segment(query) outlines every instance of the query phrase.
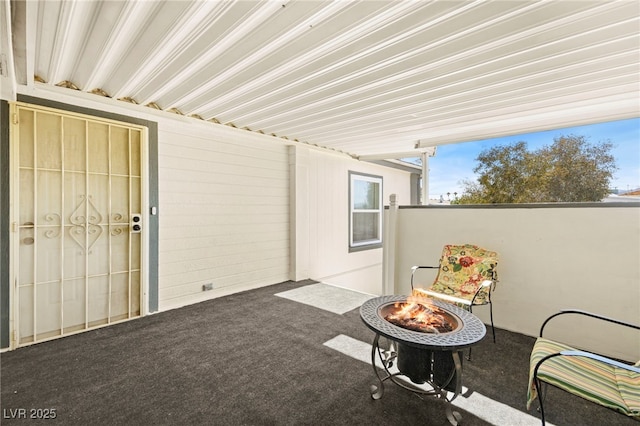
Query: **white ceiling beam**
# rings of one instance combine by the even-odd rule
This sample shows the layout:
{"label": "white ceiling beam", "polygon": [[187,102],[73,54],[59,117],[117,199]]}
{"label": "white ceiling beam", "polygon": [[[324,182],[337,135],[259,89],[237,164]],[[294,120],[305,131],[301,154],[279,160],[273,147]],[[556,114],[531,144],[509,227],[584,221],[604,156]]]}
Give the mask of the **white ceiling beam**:
{"label": "white ceiling beam", "polygon": [[[242,122],[243,120],[250,121],[257,127],[261,126],[260,119],[255,119],[256,115],[260,115],[263,110],[269,112],[267,115],[270,122],[276,118],[272,112],[281,106],[306,98],[315,93],[320,93],[359,77],[376,71],[435,48],[485,28],[489,28],[499,22],[509,20],[546,5],[545,3],[525,4],[523,2],[524,7],[503,15],[496,17],[448,37],[420,46],[410,51],[405,51],[401,55],[386,59],[378,64],[371,64],[355,73],[345,75],[341,78],[315,87],[313,91],[305,91],[294,97],[289,97],[275,103],[270,103],[261,109],[254,110],[244,115],[238,115],[226,118],[224,121]],[[340,101],[338,98],[345,98],[361,92],[374,91],[379,87],[416,76],[429,75],[431,70],[448,63],[459,61],[468,62],[470,57],[482,55],[486,52],[527,39],[536,40],[540,34],[544,34],[555,27],[561,27],[571,22],[593,16],[602,11],[600,7],[595,10],[583,11],[574,15],[543,24],[534,27],[507,37],[499,37],[490,43],[482,43],[478,46],[446,57],[437,61],[431,60],[421,67],[409,69],[386,80],[379,80],[367,86],[357,87],[347,92],[341,92],[334,97],[328,97],[320,101],[328,103]],[[395,37],[395,41],[404,39],[467,10],[473,4],[468,4],[464,7],[451,12],[437,19],[410,30],[410,34],[405,32]],[[241,106],[245,109],[261,99],[261,97],[252,96]],[[368,52],[377,52],[391,43],[386,41],[384,44],[372,46]],[[262,97],[274,96],[278,91],[271,90]],[[223,111],[219,114],[223,116],[233,111]],[[459,72],[468,72],[469,68],[465,67]],[[318,106],[318,101],[313,101],[313,107]],[[321,74],[325,70],[319,70],[315,75]],[[290,87],[286,86],[279,90],[284,90]],[[485,59],[480,65],[486,64]],[[300,84],[301,78],[295,84]],[[289,117],[288,113],[282,114]],[[299,106],[296,111],[300,112]],[[599,19],[604,19],[601,15]]]}
{"label": "white ceiling beam", "polygon": [[[532,91],[528,94],[511,98],[489,97],[479,99],[475,102],[469,101],[458,104],[452,104],[444,102],[432,107],[420,117],[410,117],[400,114],[388,114],[380,113],[371,121],[366,120],[371,114],[364,114],[358,122],[358,117],[354,117],[348,122],[340,122],[335,126],[315,131],[312,127],[308,129],[311,138],[316,139],[340,142],[355,138],[359,134],[374,132],[373,138],[379,137],[379,133],[386,130],[392,132],[401,130],[409,132],[417,131],[434,126],[467,121],[479,116],[491,116],[536,110],[542,106],[547,106],[551,107],[583,101],[597,103],[605,96],[632,93],[638,93],[638,83],[628,82],[609,87],[600,87],[592,88],[587,85],[582,85],[575,88],[570,92],[564,92],[556,87],[549,88],[546,92],[538,91]],[[512,100],[519,98],[519,102]]]}
{"label": "white ceiling beam", "polygon": [[[197,87],[172,101],[169,107],[179,107],[183,104],[191,102],[204,95],[219,84],[248,67],[273,53],[298,38],[312,26],[327,19],[341,10],[349,6],[348,2],[341,1],[330,3],[309,17],[299,22],[292,28],[283,33],[273,40],[256,51],[249,54],[211,79],[197,86]],[[192,112],[198,113],[199,109]]]}
{"label": "white ceiling beam", "polygon": [[[220,110],[226,103],[245,97],[254,98],[248,95],[252,91],[263,88],[275,80],[284,78],[290,73],[317,60],[325,55],[348,46],[357,40],[369,34],[373,31],[378,30],[392,24],[405,15],[418,7],[421,3],[415,2],[388,3],[390,7],[384,11],[380,11],[359,23],[354,27],[344,32],[336,34],[315,48],[298,56],[293,56],[291,60],[283,63],[241,86],[217,98],[198,105],[194,110],[199,113],[209,115],[209,111]],[[295,79],[288,85],[278,88],[280,92],[292,86],[301,84],[323,73],[327,73],[339,65],[334,65],[320,70],[300,79]],[[230,114],[234,111],[222,110],[220,114]],[[349,57],[353,60],[362,54]]]}
{"label": "white ceiling beam", "polygon": [[[286,3],[278,2],[264,2],[254,9],[253,13],[240,22],[233,32],[229,34],[223,39],[213,45],[200,56],[195,58],[189,63],[184,65],[182,69],[172,77],[171,81],[165,83],[159,87],[150,95],[141,102],[144,103],[155,101],[181,85],[196,73],[204,68],[213,61],[219,55],[226,50],[229,49],[241,39],[254,30],[256,26],[271,18],[273,14],[281,10]],[[188,90],[193,90],[199,85],[195,85]],[[168,110],[173,104],[165,106]]]}
{"label": "white ceiling beam", "polygon": [[[299,114],[313,108],[325,115],[331,104],[345,104],[349,98],[368,92],[375,93],[379,97],[388,95],[382,88],[393,83],[411,79],[418,76],[429,75],[429,71],[447,62],[455,61],[459,58],[468,58],[496,48],[501,45],[511,43],[520,39],[520,34],[509,36],[494,41],[424,65],[420,67],[407,70],[384,79],[375,81],[313,101],[305,105],[296,107],[295,112]],[[259,128],[263,127],[266,119],[272,126],[276,125],[286,127],[287,123],[294,119],[289,111],[275,114],[271,111],[276,111],[287,103],[306,98],[312,93],[324,91],[328,88],[353,78],[352,74],[327,85],[317,87],[314,91],[307,91],[268,106],[263,109],[269,112],[264,119],[252,119],[257,114],[261,114],[259,110],[240,117],[234,117],[232,121],[239,122],[246,120],[251,122],[253,126]],[[535,72],[540,69],[545,69],[540,65],[554,58],[562,57],[567,53],[575,57],[579,52],[592,50],[596,45],[591,45],[577,49],[570,47],[565,51],[551,55],[546,55],[526,62],[515,61],[516,65],[507,69],[499,68],[497,72],[502,74],[520,69],[530,72]],[[477,68],[481,69],[493,63],[499,63],[510,57],[516,58],[523,55],[523,51],[517,51],[509,55],[480,62],[473,66],[460,68],[455,72],[430,79],[431,81],[444,80],[451,80],[458,74],[467,74]],[[387,65],[388,60],[373,66],[369,67],[362,71],[367,73],[378,67]],[[543,49],[559,42],[553,41],[537,46],[533,49]],[[470,81],[467,77],[453,84],[466,84]],[[637,37],[629,36],[629,43],[637,43]],[[426,84],[423,78],[412,84],[419,85]],[[404,90],[409,86],[406,84],[399,84],[400,90]],[[480,74],[474,79],[479,79],[484,76]],[[535,31],[531,36],[540,31],[537,27]],[[600,45],[607,45],[609,41],[605,41]],[[550,29],[541,26],[545,31]]]}
{"label": "white ceiling beam", "polygon": [[424,154],[431,157],[435,156],[436,150],[436,146],[428,146],[420,147],[420,141],[418,141],[416,145],[416,150],[410,151],[396,152],[392,152],[380,154],[376,154],[364,155],[357,156],[357,159],[364,161],[375,161],[396,159],[409,158],[421,156]]}
{"label": "white ceiling beam", "polygon": [[[318,86],[311,90],[302,91],[298,95],[286,98],[279,102],[271,103],[266,107],[256,111],[259,115],[264,109],[277,110],[279,106],[288,103],[328,90],[339,85],[398,63],[408,58],[429,50],[452,39],[461,37],[472,30],[467,29],[449,37],[424,45],[419,46],[409,51],[402,52],[390,58],[386,58],[376,63],[369,63],[366,68],[362,68],[350,74],[347,74]],[[391,39],[377,45],[369,47],[366,51],[357,55],[361,57],[377,52],[404,39],[418,34],[428,28],[469,10],[482,2],[478,0],[472,3],[464,3],[458,8],[435,19],[407,31],[403,31]],[[372,90],[381,84],[378,80],[364,87],[362,86],[345,92],[341,92],[333,97],[324,100],[321,102],[332,102],[338,99],[349,96],[353,93],[365,90]],[[408,70],[400,74],[389,77],[387,81],[399,80],[411,74],[417,74],[430,65],[426,65],[417,69]],[[261,127],[261,120],[256,121],[245,115],[233,119],[239,121],[247,119],[252,121],[255,126]],[[356,58],[349,56],[333,67],[337,68],[349,62],[353,62]],[[288,116],[287,112],[282,114],[269,114],[269,120],[276,119],[280,116]],[[484,26],[489,24],[485,23],[479,25]],[[314,106],[319,105],[314,102]]]}
{"label": "white ceiling beam", "polygon": [[91,90],[104,87],[106,80],[116,67],[120,66],[124,54],[131,45],[130,41],[137,39],[139,33],[143,28],[149,16],[153,14],[154,10],[160,6],[161,2],[133,1],[126,2],[103,47],[100,56],[100,60],[94,67],[84,85],[85,90]]}
{"label": "white ceiling beam", "polygon": [[36,38],[39,27],[37,17],[37,8],[38,6],[36,2],[7,2],[2,2],[4,7],[8,8],[7,25],[2,27],[8,32],[9,36],[7,40],[12,56],[13,66],[15,78],[13,82],[6,84],[24,84],[28,86],[33,86],[34,70],[36,55]]}
{"label": "white ceiling beam", "polygon": [[[221,2],[213,1],[193,2],[190,8],[181,15],[169,32],[165,34],[156,45],[149,48],[148,55],[127,81],[121,82],[118,89],[114,90],[113,97],[118,98],[128,96],[134,98],[136,93],[145,85],[153,81],[168,67],[178,54],[188,49],[201,34],[217,22],[226,11],[233,6],[234,2],[230,1]],[[151,98],[141,99],[141,103],[151,102]]]}
{"label": "white ceiling beam", "polygon": [[9,100],[16,100],[16,86],[14,56],[13,52],[11,16],[10,2],[3,2],[0,5],[0,91],[0,99]]}
{"label": "white ceiling beam", "polygon": [[[590,102],[597,105],[608,95],[639,96],[637,84],[630,83],[624,86],[618,87],[614,90],[610,88],[592,89],[585,87],[573,97],[565,96],[561,93],[549,94],[536,94],[529,99],[523,98],[521,103],[499,102],[482,102],[470,105],[466,108],[452,109],[441,112],[435,112],[422,119],[403,120],[400,116],[389,117],[385,120],[378,120],[375,124],[363,123],[348,125],[341,125],[342,132],[333,129],[324,133],[310,133],[305,135],[304,139],[328,141],[343,146],[348,150],[357,150],[365,145],[395,139],[419,139],[423,133],[428,132],[433,128],[452,126],[449,132],[455,134],[459,123],[473,122],[482,119],[491,122],[504,115],[521,114],[519,115],[536,114],[542,108],[556,108],[561,112],[563,105],[581,102]],[[368,136],[364,138],[359,137],[366,132]]]}
{"label": "white ceiling beam", "polygon": [[[325,129],[334,132],[334,136],[344,136],[350,131],[358,131],[357,124],[364,119],[379,122],[390,119],[400,125],[394,117],[401,117],[406,120],[424,122],[432,119],[437,112],[445,106],[444,114],[455,116],[462,114],[466,105],[474,106],[484,109],[494,108],[499,105],[515,101],[516,105],[534,100],[563,95],[585,96],[593,90],[593,86],[613,87],[634,82],[637,74],[637,66],[628,65],[615,68],[611,68],[553,80],[554,75],[559,75],[562,70],[552,70],[536,75],[536,83],[529,83],[529,78],[512,79],[507,84],[500,80],[490,85],[479,80],[474,89],[455,90],[452,86],[446,95],[439,94],[445,87],[437,87],[429,91],[394,98],[385,102],[374,97],[359,99],[351,105],[345,102],[334,109],[326,107],[316,120],[311,116],[305,116],[299,120],[297,126],[282,127],[287,134],[294,134],[302,131],[320,133]],[[569,67],[576,71],[596,68],[595,64],[591,67],[586,63]],[[613,65],[619,55],[614,55],[608,62]],[[456,84],[467,85],[474,82],[461,80]],[[323,137],[331,137],[332,133],[325,133]]]}
{"label": "white ceiling beam", "polygon": [[[431,125],[433,121],[445,118],[451,118],[455,121],[460,121],[465,119],[467,115],[475,111],[484,112],[492,110],[501,112],[512,105],[528,104],[537,100],[544,100],[552,96],[566,96],[565,101],[571,98],[582,98],[592,89],[587,85],[577,86],[570,92],[563,88],[562,90],[552,87],[546,91],[523,94],[519,102],[514,102],[510,100],[514,95],[509,94],[509,99],[504,96],[496,95],[491,98],[481,97],[475,99],[461,100],[456,103],[436,102],[423,114],[417,115],[411,113],[411,108],[402,108],[385,110],[378,106],[375,107],[379,112],[363,111],[360,115],[347,111],[343,114],[335,113],[326,116],[325,124],[321,126],[310,123],[306,126],[299,127],[296,133],[287,128],[264,128],[260,130],[286,135],[297,135],[300,139],[320,141],[339,144],[353,138],[366,140],[370,137],[376,138],[379,132],[385,128],[396,134],[405,131],[414,131],[410,128],[423,129]],[[604,88],[612,92],[628,89],[624,86],[620,89],[615,86]],[[399,113],[402,109],[406,110],[408,114]]]}
{"label": "white ceiling beam", "polygon": [[[407,29],[402,29],[399,33],[395,34],[390,38],[386,38],[376,43],[370,45],[365,49],[359,52],[351,53],[335,63],[322,67],[307,75],[297,78],[290,83],[282,86],[277,89],[270,89],[265,96],[250,96],[248,100],[244,101],[242,105],[250,108],[252,104],[259,101],[264,97],[278,95],[295,87],[303,85],[321,76],[338,70],[342,67],[346,66],[364,58],[377,54],[382,50],[388,48],[397,44],[404,40],[417,35],[424,30],[462,13],[467,11],[480,4],[481,0],[461,5],[453,5],[454,11],[447,10],[444,14],[439,15],[418,26]],[[323,90],[354,78],[365,73],[357,70],[356,74],[349,74],[328,86],[326,84],[318,87],[312,91],[304,90],[301,92],[307,95]],[[268,110],[278,106],[278,103],[270,103]],[[425,5],[418,2],[414,6],[424,9]],[[225,115],[232,111],[224,110],[219,113]],[[289,102],[296,99],[289,97],[283,102]],[[384,26],[378,26],[375,30],[381,30]],[[404,56],[410,56],[411,52],[405,52]],[[370,72],[375,70],[372,68],[367,68]],[[418,9],[416,13],[423,13]],[[238,119],[245,119],[241,115]],[[410,9],[405,12],[409,13]]]}
{"label": "white ceiling beam", "polygon": [[90,31],[98,17],[99,4],[95,2],[83,1],[71,1],[67,2],[61,2],[59,23],[54,36],[54,44],[52,50],[52,56],[46,76],[49,84],[57,84],[64,80],[72,81],[75,74],[87,40],[86,34]]}
{"label": "white ceiling beam", "polygon": [[[64,75],[61,68],[64,64],[68,63],[69,59],[77,57],[77,49],[75,52],[71,47],[71,43],[82,41],[81,31],[81,27],[71,25],[75,18],[74,13],[75,9],[82,6],[83,2],[60,2],[58,20],[54,34],[45,34],[53,38],[53,45],[51,52],[49,65],[46,76],[50,83],[55,84],[61,81],[60,75]],[[80,22],[86,22],[87,18],[81,20]]]}
{"label": "white ceiling beam", "polygon": [[[499,93],[501,85],[519,80],[523,83],[528,79],[545,75],[553,81],[555,74],[564,69],[574,69],[578,74],[588,70],[588,64],[598,61],[608,61],[612,51],[614,57],[619,54],[620,48],[614,49],[612,44],[621,42],[621,40],[605,41],[601,44],[587,46],[553,55],[543,55],[527,62],[514,60],[515,65],[509,68],[502,68],[499,61],[503,58],[483,62],[445,74],[438,74],[430,78],[414,78],[396,86],[389,92],[381,82],[370,83],[366,86],[340,93],[336,96],[314,101],[305,108],[296,108],[296,115],[287,114],[284,121],[277,121],[277,105],[271,105],[271,111],[268,115],[270,124],[286,127],[287,121],[296,120],[308,109],[315,108],[324,117],[332,108],[331,104],[344,108],[351,102],[361,102],[365,100],[370,105],[376,104],[375,98],[387,100],[394,91],[405,92],[410,89],[413,93],[407,96],[401,93],[409,109],[414,109],[415,101],[432,94],[442,98],[436,94],[446,88],[458,96],[469,94],[469,88],[476,82],[477,86],[472,91],[483,90],[488,87],[486,80],[488,76],[492,76],[496,82],[493,89]],[[628,45],[626,53],[635,52],[634,46],[637,45],[637,37],[630,36],[623,39]],[[309,126],[312,121],[312,113],[304,115],[304,125]],[[482,69],[495,62],[495,71],[488,73]],[[466,87],[463,92],[453,90],[457,86]],[[260,127],[260,120],[251,120],[254,126]],[[519,69],[523,74],[517,78],[513,76]],[[426,86],[427,90],[420,90],[419,86]],[[584,58],[598,58],[585,61]],[[425,70],[424,75],[431,75]],[[460,75],[458,79],[452,77]]]}
{"label": "white ceiling beam", "polygon": [[35,61],[37,49],[37,42],[36,44],[38,30],[37,23],[38,22],[37,3],[28,1],[26,3],[26,51],[26,82],[27,86],[34,86],[34,81],[36,66]]}

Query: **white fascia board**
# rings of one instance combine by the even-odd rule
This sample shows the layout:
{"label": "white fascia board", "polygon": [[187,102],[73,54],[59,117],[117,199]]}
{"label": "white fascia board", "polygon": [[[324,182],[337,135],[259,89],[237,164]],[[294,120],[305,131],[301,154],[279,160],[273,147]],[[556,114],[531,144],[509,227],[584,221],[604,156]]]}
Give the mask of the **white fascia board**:
{"label": "white fascia board", "polygon": [[435,146],[421,146],[421,142],[422,141],[418,140],[415,146],[416,150],[412,151],[392,152],[388,152],[376,154],[369,154],[361,155],[357,157],[359,160],[366,161],[389,160],[406,158],[419,157],[425,154],[430,157],[435,156],[437,147]]}

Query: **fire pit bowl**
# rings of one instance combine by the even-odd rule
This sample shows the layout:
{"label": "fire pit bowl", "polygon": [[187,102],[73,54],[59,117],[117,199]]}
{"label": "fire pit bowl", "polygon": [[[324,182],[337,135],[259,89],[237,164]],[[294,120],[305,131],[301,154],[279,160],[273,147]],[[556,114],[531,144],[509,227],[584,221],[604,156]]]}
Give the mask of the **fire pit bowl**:
{"label": "fire pit bowl", "polygon": [[418,332],[427,333],[439,334],[452,332],[458,329],[462,324],[460,319],[457,315],[441,309],[431,303],[425,303],[416,299],[409,302],[391,302],[379,307],[379,314],[386,320],[399,327]]}
{"label": "fire pit bowl", "polygon": [[[375,333],[371,356],[371,363],[380,384],[371,387],[372,398],[379,399],[383,396],[384,382],[388,379],[407,390],[436,397],[449,403],[460,394],[462,387],[462,350],[478,343],[486,335],[486,326],[475,316],[466,310],[439,300],[411,300],[406,296],[392,295],[370,299],[361,306],[360,315],[365,325]],[[451,424],[456,425],[461,418],[459,412],[453,412],[450,404],[447,404],[447,416]],[[383,348],[380,341],[381,336],[389,340],[388,347]],[[381,361],[384,371],[380,370],[376,365],[376,357]],[[401,378],[406,377],[413,383],[426,386],[416,387]],[[389,370],[394,367],[397,363],[397,372]],[[426,313],[428,318],[417,317]],[[447,396],[447,391],[452,392],[451,396]]]}
{"label": "fire pit bowl", "polygon": [[453,331],[446,333],[428,333],[409,330],[396,325],[386,320],[385,316],[396,303],[407,303],[407,296],[397,295],[391,295],[374,298],[367,301],[360,307],[360,315],[365,325],[377,334],[397,342],[423,349],[429,349],[443,351],[461,350],[480,342],[486,333],[486,327],[476,316],[465,310],[454,305],[436,299],[428,301],[433,305],[455,319],[457,325]]}

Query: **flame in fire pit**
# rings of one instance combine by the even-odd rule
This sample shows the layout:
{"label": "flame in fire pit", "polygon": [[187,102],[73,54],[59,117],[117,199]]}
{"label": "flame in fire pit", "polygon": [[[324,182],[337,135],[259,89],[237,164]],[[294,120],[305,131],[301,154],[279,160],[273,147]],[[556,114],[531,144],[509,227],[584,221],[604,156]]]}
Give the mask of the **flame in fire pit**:
{"label": "flame in fire pit", "polygon": [[450,332],[454,330],[457,325],[454,316],[439,308],[425,299],[409,296],[405,302],[396,302],[391,309],[387,309],[384,319],[393,324],[406,329],[419,332],[437,334]]}

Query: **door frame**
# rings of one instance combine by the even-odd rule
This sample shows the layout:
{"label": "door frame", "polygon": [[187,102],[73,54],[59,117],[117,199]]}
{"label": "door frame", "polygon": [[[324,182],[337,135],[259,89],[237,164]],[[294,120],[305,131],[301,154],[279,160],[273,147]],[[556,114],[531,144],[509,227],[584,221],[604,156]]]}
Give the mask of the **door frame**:
{"label": "door frame", "polygon": [[[141,301],[143,306],[143,315],[158,311],[158,238],[159,224],[158,207],[159,203],[158,184],[158,126],[157,122],[58,102],[24,95],[18,95],[17,102],[60,110],[61,112],[77,113],[100,119],[112,120],[147,127],[148,146],[146,162],[143,166],[147,171],[146,199],[142,203],[148,206],[147,236],[146,259],[147,274],[146,289],[146,297]],[[14,279],[13,264],[15,256],[12,251],[11,205],[13,201],[11,175],[14,171],[11,165],[9,102],[0,101],[0,187],[2,195],[0,199],[0,248],[2,252],[0,259],[0,327],[0,350],[17,348],[15,340],[15,318],[17,308],[14,302],[12,279]]]}

